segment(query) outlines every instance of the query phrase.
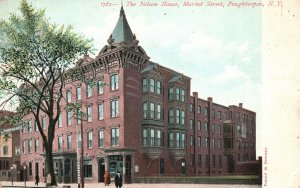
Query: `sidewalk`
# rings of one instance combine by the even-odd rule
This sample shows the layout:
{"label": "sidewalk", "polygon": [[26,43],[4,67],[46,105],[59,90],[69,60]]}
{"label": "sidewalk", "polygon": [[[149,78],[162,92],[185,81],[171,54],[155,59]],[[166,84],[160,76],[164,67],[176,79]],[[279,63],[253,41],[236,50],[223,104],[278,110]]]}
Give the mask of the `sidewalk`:
{"label": "sidewalk", "polygon": [[[125,184],[121,187],[124,188],[173,188],[259,188],[262,186],[254,185],[224,185],[216,184],[218,185],[208,184],[169,184],[165,183],[167,184]],[[2,185],[2,188],[7,187],[7,188],[14,187],[25,187],[25,186],[24,182],[13,182],[13,187],[11,182],[9,181],[0,181],[0,188]],[[105,188],[109,187],[114,188],[114,184],[110,184],[110,186],[104,186],[104,183],[86,183],[84,188],[98,188],[102,187]],[[45,188],[46,184],[45,183],[41,183],[37,186],[32,182],[30,181],[25,183],[27,188],[31,188],[35,187],[35,188],[39,187],[43,187]],[[63,188],[64,185],[67,185],[71,187],[69,188],[78,188],[77,184],[58,184],[58,188]]]}

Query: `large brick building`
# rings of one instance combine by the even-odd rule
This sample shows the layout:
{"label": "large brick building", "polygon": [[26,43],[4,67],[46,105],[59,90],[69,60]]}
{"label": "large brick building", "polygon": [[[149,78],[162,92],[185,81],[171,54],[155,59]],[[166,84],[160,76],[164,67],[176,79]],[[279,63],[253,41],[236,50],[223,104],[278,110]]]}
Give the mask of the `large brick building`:
{"label": "large brick building", "polygon": [[[241,104],[227,107],[213,102],[210,97],[206,100],[199,98],[198,93],[190,93],[190,86],[191,78],[154,62],[152,62],[132,32],[126,18],[123,8],[121,8],[119,19],[105,46],[94,59],[86,56],[78,61],[77,65],[71,71],[78,73],[79,77],[87,79],[91,77],[99,81],[95,87],[84,82],[67,79],[64,94],[65,101],[61,103],[62,113],[55,132],[54,147],[54,167],[58,174],[58,182],[77,182],[77,159],[81,144],[84,148],[84,169],[85,182],[98,182],[103,181],[104,169],[109,169],[112,175],[117,171],[123,172],[125,181],[133,181],[135,177],[162,175],[160,176],[180,176],[217,175],[237,172],[236,166],[237,162],[252,161],[256,158],[256,113],[246,109]],[[28,179],[33,180],[36,173],[45,178],[45,161],[41,138],[34,124],[34,120],[30,114],[23,119],[29,125],[21,132],[21,162],[27,166]],[[72,112],[65,111],[66,102],[81,101],[82,111],[87,113],[88,117],[84,122],[73,117]],[[47,122],[47,116],[40,116],[46,132]],[[80,126],[83,122],[83,143],[80,138]]]}

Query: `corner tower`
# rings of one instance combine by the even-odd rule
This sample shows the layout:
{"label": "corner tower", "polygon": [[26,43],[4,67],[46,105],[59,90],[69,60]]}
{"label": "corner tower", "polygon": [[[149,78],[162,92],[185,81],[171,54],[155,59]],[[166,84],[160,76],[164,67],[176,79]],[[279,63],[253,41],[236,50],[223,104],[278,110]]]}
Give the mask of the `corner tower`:
{"label": "corner tower", "polygon": [[139,41],[137,40],[130,27],[126,18],[125,12],[122,5],[119,17],[116,25],[112,32],[107,41],[108,44],[103,47],[96,58],[100,63],[106,65],[105,67],[108,67],[108,63],[113,60],[117,60],[119,67],[128,67],[128,66],[137,68],[139,72],[142,68],[142,65],[146,63],[150,59],[142,47],[138,45]]}

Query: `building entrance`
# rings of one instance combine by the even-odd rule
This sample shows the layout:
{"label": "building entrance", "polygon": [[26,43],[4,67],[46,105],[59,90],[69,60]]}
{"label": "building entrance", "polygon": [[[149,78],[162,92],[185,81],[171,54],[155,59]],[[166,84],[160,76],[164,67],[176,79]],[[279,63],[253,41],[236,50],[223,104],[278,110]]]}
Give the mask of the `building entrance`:
{"label": "building entrance", "polygon": [[123,172],[122,167],[123,169],[123,163],[122,159],[123,160],[121,155],[112,155],[114,156],[109,156],[109,169],[111,177],[114,177],[117,172],[120,171],[121,173]]}
{"label": "building entrance", "polygon": [[104,182],[105,165],[104,159],[103,158],[99,158],[101,159],[98,159],[98,182]]}

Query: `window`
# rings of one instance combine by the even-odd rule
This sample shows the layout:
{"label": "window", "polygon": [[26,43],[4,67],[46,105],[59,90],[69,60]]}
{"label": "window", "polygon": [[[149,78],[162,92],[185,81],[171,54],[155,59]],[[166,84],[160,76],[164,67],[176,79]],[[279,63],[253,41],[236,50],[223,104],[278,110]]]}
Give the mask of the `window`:
{"label": "window", "polygon": [[222,167],[222,155],[219,155],[219,166]]}
{"label": "window", "polygon": [[185,100],[185,90],[183,89],[181,89],[181,101],[184,102]]}
{"label": "window", "polygon": [[219,123],[218,128],[218,133],[221,134],[221,125]]}
{"label": "window", "polygon": [[154,104],[155,103],[150,103],[150,118],[153,119],[154,119],[155,110],[153,109],[155,109]]}
{"label": "window", "polygon": [[208,132],[208,123],[206,122],[204,123],[205,129],[205,131]]}
{"label": "window", "polygon": [[193,130],[194,128],[194,120],[192,119],[190,119],[190,129]]}
{"label": "window", "polygon": [[168,93],[168,99],[170,100],[174,100],[174,88],[169,88]]}
{"label": "window", "polygon": [[150,146],[155,146],[155,134],[154,129],[150,129]]}
{"label": "window", "polygon": [[147,115],[148,111],[147,113],[148,107],[148,103],[146,102],[144,103],[143,104],[143,117],[144,119],[147,118]]}
{"label": "window", "polygon": [[92,131],[88,131],[90,132],[87,132],[87,148],[90,149],[92,148]]}
{"label": "window", "polygon": [[118,89],[118,75],[116,74],[110,76],[111,91],[119,90]]}
{"label": "window", "polygon": [[218,111],[217,116],[220,121],[221,118],[221,113],[222,112]]}
{"label": "window", "polygon": [[104,131],[102,128],[100,131],[99,129],[98,135],[99,133],[98,137],[99,135],[98,140],[98,147],[103,148],[104,146]]}
{"label": "window", "polygon": [[179,101],[180,99],[180,88],[176,88],[176,100]]}
{"label": "window", "polygon": [[190,112],[193,112],[194,111],[194,107],[192,103],[191,102],[189,106]]}
{"label": "window", "polygon": [[194,136],[192,135],[190,135],[190,145],[193,146],[194,138]]}
{"label": "window", "polygon": [[160,95],[161,93],[161,82],[159,81],[157,81],[156,87],[157,85],[156,92],[156,93]]}
{"label": "window", "polygon": [[142,140],[143,146],[147,146],[147,129],[143,129],[143,142]]}
{"label": "window", "polygon": [[198,166],[201,166],[202,164],[201,154],[198,154]]}
{"label": "window", "polygon": [[81,133],[78,133],[77,136],[77,144],[78,148],[81,148],[82,143],[81,138]]}
{"label": "window", "polygon": [[97,86],[98,94],[103,94],[104,92],[103,84],[104,86],[104,84],[102,80],[100,80],[97,82]]}
{"label": "window", "polygon": [[35,148],[34,146],[35,150],[35,153],[39,152],[38,151],[39,144],[39,140],[37,139],[35,139],[34,142]]}
{"label": "window", "polygon": [[216,166],[216,159],[215,155],[212,155],[212,160],[213,166]]}
{"label": "window", "polygon": [[205,147],[208,147],[208,137],[206,137],[205,140]]}
{"label": "window", "polygon": [[62,126],[62,114],[60,113],[58,120],[58,127],[61,128]]}
{"label": "window", "polygon": [[204,115],[207,116],[208,114],[208,107],[205,107]]}
{"label": "window", "polygon": [[87,84],[86,87],[86,93],[87,97],[91,97],[92,95],[92,88],[91,84]]}
{"label": "window", "polygon": [[201,106],[199,104],[197,107],[197,113],[200,114],[201,114]]}
{"label": "window", "polygon": [[215,110],[213,108],[212,113],[212,118],[216,117],[215,116]]}
{"label": "window", "polygon": [[104,106],[102,102],[98,104],[98,120],[103,120],[104,118]]}
{"label": "window", "polygon": [[154,79],[151,78],[150,81],[150,92],[153,93],[154,93],[155,89],[155,83]]}
{"label": "window", "polygon": [[77,87],[76,90],[76,98],[77,100],[81,100],[81,87]]}
{"label": "window", "polygon": [[168,117],[168,122],[172,124],[173,122],[174,124],[174,110],[169,110]]}
{"label": "window", "polygon": [[77,121],[77,124],[80,124],[81,122],[81,113],[82,113],[80,109],[78,109],[77,108],[76,113],[77,119],[76,117]]}
{"label": "window", "polygon": [[28,122],[28,131],[29,133],[32,132],[32,121],[30,119]]}
{"label": "window", "polygon": [[69,103],[71,102],[71,92],[72,91],[68,90],[66,92],[66,102]]}
{"label": "window", "polygon": [[237,143],[239,151],[241,149],[241,145],[239,140]]}
{"label": "window", "polygon": [[84,173],[84,177],[87,178],[91,178],[92,176],[92,159],[85,159],[84,162],[83,167]]}
{"label": "window", "polygon": [[38,131],[38,127],[37,120],[35,120],[34,123],[35,127],[35,131]]}
{"label": "window", "polygon": [[72,149],[72,136],[71,135],[67,135],[67,149],[69,149],[67,150]]}
{"label": "window", "polygon": [[22,153],[25,154],[25,150],[26,140],[23,140],[22,145]]}
{"label": "window", "polygon": [[198,136],[198,147],[201,147],[201,136]]}
{"label": "window", "polygon": [[173,133],[169,133],[168,145],[170,148],[175,147],[173,145],[174,141],[174,137]]}
{"label": "window", "polygon": [[92,122],[92,118],[93,120],[92,115],[92,106],[88,106],[87,109],[87,120],[88,122]]}
{"label": "window", "polygon": [[237,120],[240,120],[240,113],[238,111],[237,116]]}
{"label": "window", "polygon": [[71,124],[71,111],[67,111],[66,114],[67,112],[67,125],[70,126]]}
{"label": "window", "polygon": [[32,176],[32,162],[29,162],[29,176]]}
{"label": "window", "polygon": [[209,155],[205,155],[205,165],[208,166],[209,164]]}
{"label": "window", "polygon": [[176,124],[179,124],[180,122],[180,113],[179,109],[176,109]]}
{"label": "window", "polygon": [[197,128],[200,132],[201,128],[201,121],[198,121],[197,124]]}
{"label": "window", "polygon": [[142,90],[143,92],[147,92],[147,80],[148,82],[147,78],[144,78],[142,82]]}
{"label": "window", "polygon": [[212,147],[215,148],[215,138],[212,138]]}
{"label": "window", "polygon": [[194,154],[190,154],[190,165],[194,165]]}
{"label": "window", "polygon": [[159,130],[157,130],[157,146],[160,147],[161,147],[161,131]]}
{"label": "window", "polygon": [[181,141],[180,148],[185,148],[185,134],[183,133],[181,133]]}
{"label": "window", "polygon": [[119,145],[119,128],[112,128],[111,131],[111,144],[112,146],[116,146]]}
{"label": "window", "polygon": [[212,131],[214,134],[215,130],[215,126],[216,125],[212,124]]}
{"label": "window", "polygon": [[62,135],[59,135],[58,138],[58,151],[61,151],[63,147],[63,139]]}
{"label": "window", "polygon": [[4,156],[8,155],[8,146],[4,145],[6,146],[3,146],[3,154]]}
{"label": "window", "polygon": [[28,153],[32,153],[32,139],[29,139],[28,142]]}
{"label": "window", "polygon": [[111,117],[117,117],[118,115],[119,109],[119,105],[118,100],[111,100],[110,104],[111,106]]}
{"label": "window", "polygon": [[182,110],[181,113],[181,124],[185,124],[185,111]]}
{"label": "window", "polygon": [[46,128],[46,117],[44,115],[42,118],[42,127],[44,131]]}
{"label": "window", "polygon": [[218,148],[221,148],[221,139],[218,139]]}
{"label": "window", "polygon": [[176,148],[179,148],[180,146],[180,133],[178,132],[176,132],[175,136],[176,134]]}
{"label": "window", "polygon": [[160,120],[161,120],[161,106],[159,103],[157,106],[157,119]]}

